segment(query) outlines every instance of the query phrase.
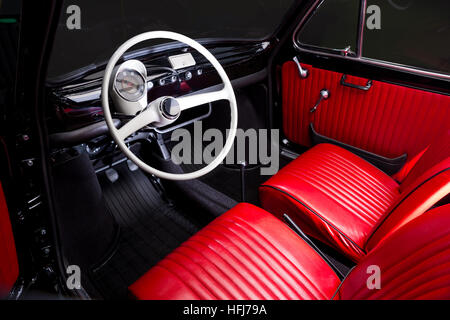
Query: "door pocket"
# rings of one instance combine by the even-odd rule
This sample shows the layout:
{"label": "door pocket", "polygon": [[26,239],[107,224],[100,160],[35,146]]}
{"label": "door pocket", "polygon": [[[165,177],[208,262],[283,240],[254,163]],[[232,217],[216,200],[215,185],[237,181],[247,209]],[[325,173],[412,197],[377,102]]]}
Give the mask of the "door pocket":
{"label": "door pocket", "polygon": [[311,122],[310,127],[310,132],[313,146],[314,145],[325,143],[333,144],[348,150],[353,153],[359,156],[372,164],[384,172],[389,175],[393,175],[399,171],[404,166],[406,162],[408,157],[406,153],[396,158],[387,158],[359,148],[355,147],[322,135],[318,133],[315,129],[313,124]]}

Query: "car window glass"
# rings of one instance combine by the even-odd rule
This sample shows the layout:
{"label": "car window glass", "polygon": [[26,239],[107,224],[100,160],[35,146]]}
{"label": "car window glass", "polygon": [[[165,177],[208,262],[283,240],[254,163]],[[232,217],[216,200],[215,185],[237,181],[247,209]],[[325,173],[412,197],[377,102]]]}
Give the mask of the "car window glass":
{"label": "car window glass", "polygon": [[328,0],[323,1],[297,35],[297,41],[304,45],[332,49],[343,49],[349,47],[351,51],[355,52],[356,48],[358,29],[360,4],[360,0]]}
{"label": "car window glass", "polygon": [[49,77],[52,78],[63,75],[93,63],[101,63],[108,59],[118,46],[130,38],[142,32],[161,30],[178,32],[195,39],[215,39],[262,40],[272,35],[296,0],[230,0],[222,1],[219,6],[215,0],[173,0],[161,1],[139,0],[64,0],[49,67]]}
{"label": "car window glass", "polygon": [[429,70],[450,73],[450,0],[435,0],[431,1],[421,0],[368,0],[368,7],[375,6],[379,8],[379,22],[374,21],[371,17],[375,12],[366,16],[366,27],[364,33],[362,56],[367,58],[385,61]]}

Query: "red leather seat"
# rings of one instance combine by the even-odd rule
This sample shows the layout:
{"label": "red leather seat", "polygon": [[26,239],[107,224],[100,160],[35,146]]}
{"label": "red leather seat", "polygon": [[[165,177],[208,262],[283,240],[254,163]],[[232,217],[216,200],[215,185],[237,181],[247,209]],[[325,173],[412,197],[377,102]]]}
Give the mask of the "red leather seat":
{"label": "red leather seat", "polygon": [[412,169],[403,182],[399,183],[369,163],[348,151],[337,146],[326,144],[315,146],[285,167],[277,174],[260,187],[260,199],[263,208],[279,217],[286,213],[308,234],[335,248],[353,260],[358,261],[383,238],[426,211],[450,193],[450,131],[439,142],[429,147]]}
{"label": "red leather seat", "polygon": [[[408,300],[417,299],[446,300],[450,299],[450,204],[431,210],[405,225],[380,243],[373,249],[368,254],[350,273],[342,284],[336,298],[345,300],[354,299],[360,300],[375,299],[391,299]],[[370,290],[367,285],[370,269],[374,266],[378,267],[380,271],[381,290]]]}
{"label": "red leather seat", "polygon": [[[208,299],[450,299],[450,204],[431,211],[403,227],[378,245],[353,269],[342,283],[330,268],[315,251],[282,222],[263,210],[247,204],[241,204],[213,222],[177,249],[152,269],[129,288],[131,294],[138,299],[181,299],[185,300]],[[379,266],[381,289],[370,290],[367,285],[370,266]]]}
{"label": "red leather seat", "polygon": [[[130,291],[137,299],[177,299],[181,300],[202,299],[330,299],[341,281],[322,258],[295,234],[291,229],[267,212],[252,205],[241,204],[217,219],[177,249],[130,287]],[[322,283],[318,287],[315,283]]]}

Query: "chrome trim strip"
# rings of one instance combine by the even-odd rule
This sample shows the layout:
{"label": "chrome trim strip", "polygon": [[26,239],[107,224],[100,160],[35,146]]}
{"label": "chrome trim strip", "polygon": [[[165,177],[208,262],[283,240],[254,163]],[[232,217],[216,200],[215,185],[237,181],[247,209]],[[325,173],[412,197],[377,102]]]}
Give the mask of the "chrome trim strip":
{"label": "chrome trim strip", "polygon": [[356,50],[357,58],[361,58],[362,57],[363,47],[363,43],[365,26],[366,16],[367,4],[367,0],[362,0],[360,3],[360,13],[358,29],[358,35],[357,46]]}
{"label": "chrome trim strip", "polygon": [[297,47],[295,49],[300,52],[305,52],[314,54],[318,54],[330,57],[341,59],[346,59],[364,64],[390,68],[395,70],[415,73],[419,75],[428,76],[440,79],[446,80],[450,80],[450,75],[442,74],[430,71],[423,70],[396,64],[392,63],[387,63],[383,61],[367,58],[359,58],[347,56],[343,56],[311,50],[303,48]]}
{"label": "chrome trim strip", "polygon": [[394,70],[414,73],[418,75],[425,76],[446,80],[450,80],[450,74],[445,74],[437,72],[429,71],[420,69],[391,62],[387,62],[375,59],[358,57],[344,56],[312,50],[307,49],[300,46],[296,39],[296,37],[300,29],[303,25],[309,18],[311,14],[324,0],[317,0],[308,10],[306,15],[302,19],[294,31],[292,38],[294,49],[299,52],[303,52],[341,59],[346,59],[364,64],[394,69]]}

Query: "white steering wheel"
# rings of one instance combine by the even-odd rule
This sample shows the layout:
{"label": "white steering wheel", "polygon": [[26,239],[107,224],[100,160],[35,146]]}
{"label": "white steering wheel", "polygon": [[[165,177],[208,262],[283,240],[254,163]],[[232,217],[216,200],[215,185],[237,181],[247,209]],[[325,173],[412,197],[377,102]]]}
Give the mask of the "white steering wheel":
{"label": "white steering wheel", "polygon": [[[229,79],[224,69],[215,57],[204,47],[196,41],[178,33],[163,31],[155,31],[141,34],[132,38],[119,47],[108,62],[105,72],[102,87],[102,105],[105,119],[112,137],[124,154],[139,167],[143,170],[160,178],[170,180],[187,180],[196,179],[210,172],[218,166],[225,158],[233,145],[236,134],[237,126],[237,104],[233,88]],[[211,63],[218,73],[224,85],[222,90],[207,93],[195,94],[176,98],[170,97],[162,97],[150,102],[144,110],[119,129],[115,127],[111,113],[109,103],[109,96],[110,84],[114,69],[118,61],[125,52],[138,43],[153,39],[167,39],[181,42],[195,49],[207,59]],[[156,127],[166,126],[176,121],[182,111],[219,100],[228,100],[230,104],[231,117],[231,121],[229,133],[225,146],[213,161],[205,167],[195,172],[183,174],[174,174],[161,171],[150,166],[138,158],[126,145],[125,140],[132,134],[149,125]]]}

